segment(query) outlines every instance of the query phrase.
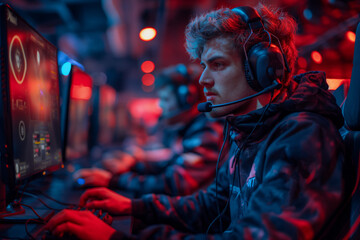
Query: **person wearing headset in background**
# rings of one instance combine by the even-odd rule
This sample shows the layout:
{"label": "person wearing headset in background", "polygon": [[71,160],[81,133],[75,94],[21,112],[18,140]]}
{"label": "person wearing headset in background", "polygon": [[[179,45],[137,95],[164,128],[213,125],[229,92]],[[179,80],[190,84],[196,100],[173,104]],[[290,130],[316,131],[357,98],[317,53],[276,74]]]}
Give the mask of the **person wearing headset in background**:
{"label": "person wearing headset in background", "polygon": [[157,94],[159,98],[159,104],[162,109],[162,114],[156,132],[161,135],[163,148],[144,150],[139,147],[133,146],[131,150],[132,154],[119,151],[110,154],[102,162],[106,170],[98,168],[81,169],[74,173],[75,182],[82,178],[84,182],[83,186],[101,186],[119,189],[136,196],[140,196],[146,193],[161,193],[174,196],[190,194],[201,188],[208,186],[212,181],[215,175],[215,168],[222,141],[223,124],[218,121],[213,121],[197,111],[196,107],[202,98],[202,91],[198,83],[201,69],[196,65],[185,66],[183,63],[163,69],[157,76],[155,83]]}
{"label": "person wearing headset in background", "polygon": [[[99,207],[113,214],[126,214],[134,217],[132,233],[137,235],[129,236],[108,226],[103,225],[97,229],[103,233],[104,238],[119,239],[168,239],[172,238],[201,239],[205,238],[218,239],[312,239],[319,236],[344,197],[346,179],[343,143],[338,130],[343,124],[342,113],[328,89],[324,72],[311,72],[295,76],[291,74],[297,54],[294,44],[295,21],[285,13],[260,4],[254,8],[248,7],[241,7],[233,9],[220,9],[195,18],[186,28],[186,45],[191,57],[199,59],[204,70],[199,81],[203,87],[208,103],[200,105],[200,110],[209,111],[211,117],[227,116],[225,128],[226,138],[222,156],[228,155],[228,159],[219,170],[213,184],[208,187],[206,191],[199,191],[190,196],[172,197],[161,195],[146,195],[138,199],[130,199],[103,188],[92,189],[85,192],[80,199],[80,204],[90,208]],[[83,238],[77,229],[90,229],[91,224],[84,226],[72,218],[81,215],[73,211],[64,211],[51,219],[47,226],[55,234],[62,232],[70,232]],[[247,101],[235,102],[245,97]],[[218,105],[230,103],[222,107]]]}

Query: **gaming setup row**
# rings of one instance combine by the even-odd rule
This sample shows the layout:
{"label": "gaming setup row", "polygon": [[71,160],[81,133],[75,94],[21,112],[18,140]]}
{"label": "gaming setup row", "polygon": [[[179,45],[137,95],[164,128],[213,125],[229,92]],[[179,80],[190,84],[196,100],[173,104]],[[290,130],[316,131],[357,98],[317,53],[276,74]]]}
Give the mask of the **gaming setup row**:
{"label": "gaming setup row", "polygon": [[[91,78],[80,66],[70,63],[71,69],[70,74],[65,79],[59,72],[59,56],[60,51],[33,28],[7,4],[0,4],[0,81],[1,88],[0,95],[0,163],[0,220],[4,221],[10,216],[21,214],[25,212],[17,198],[20,186],[32,179],[38,179],[56,171],[64,166],[68,125],[70,95],[76,76]],[[91,80],[89,85],[84,87],[91,91]]]}

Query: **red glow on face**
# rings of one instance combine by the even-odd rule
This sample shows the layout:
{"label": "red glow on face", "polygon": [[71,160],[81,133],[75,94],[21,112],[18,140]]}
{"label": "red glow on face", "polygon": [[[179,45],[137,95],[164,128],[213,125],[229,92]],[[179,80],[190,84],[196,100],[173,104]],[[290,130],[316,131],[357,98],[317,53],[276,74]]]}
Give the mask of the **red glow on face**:
{"label": "red glow on face", "polygon": [[147,28],[142,29],[139,34],[140,39],[144,41],[150,41],[155,38],[155,37],[157,33],[156,29],[155,29],[151,27],[147,27]]}
{"label": "red glow on face", "polygon": [[349,41],[354,43],[356,38],[356,36],[354,32],[350,31],[349,30],[346,34],[346,36]]}
{"label": "red glow on face", "polygon": [[151,73],[155,68],[155,64],[151,61],[146,61],[142,63],[141,66],[141,70],[145,73]]}
{"label": "red glow on face", "polygon": [[321,54],[317,51],[313,51],[311,54],[311,57],[315,63],[320,64],[322,63],[322,58]]}
{"label": "red glow on face", "polygon": [[75,70],[72,74],[72,84],[71,91],[70,95],[72,99],[81,100],[88,100],[91,98],[92,90],[92,78],[87,74],[79,70]]}
{"label": "red glow on face", "polygon": [[141,78],[143,85],[148,86],[149,86],[153,85],[155,81],[155,77],[151,74],[145,74],[144,76],[143,74],[142,80]]}

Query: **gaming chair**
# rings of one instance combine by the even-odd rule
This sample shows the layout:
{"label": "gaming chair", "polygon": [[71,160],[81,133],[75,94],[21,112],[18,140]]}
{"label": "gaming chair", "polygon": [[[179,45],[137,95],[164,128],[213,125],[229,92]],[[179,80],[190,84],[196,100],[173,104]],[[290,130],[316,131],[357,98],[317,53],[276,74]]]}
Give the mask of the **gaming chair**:
{"label": "gaming chair", "polygon": [[347,158],[350,168],[346,168],[346,175],[351,181],[347,188],[348,196],[329,224],[325,226],[325,230],[317,239],[354,240],[360,240],[360,157],[360,22],[357,27],[352,72],[349,90],[342,106],[345,124],[341,131],[345,144]]}

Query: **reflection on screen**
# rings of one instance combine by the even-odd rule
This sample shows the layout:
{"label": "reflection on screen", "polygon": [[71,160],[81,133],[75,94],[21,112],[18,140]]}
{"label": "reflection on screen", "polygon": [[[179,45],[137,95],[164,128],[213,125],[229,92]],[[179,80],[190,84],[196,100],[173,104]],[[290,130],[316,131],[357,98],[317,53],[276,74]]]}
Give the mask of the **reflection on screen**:
{"label": "reflection on screen", "polygon": [[68,159],[72,159],[86,156],[88,153],[88,145],[89,119],[89,115],[90,101],[92,93],[92,79],[90,75],[78,67],[73,65],[71,69],[71,83],[72,81],[70,92],[69,118],[68,131],[68,138],[66,152],[66,156]]}
{"label": "reflection on screen", "polygon": [[61,156],[59,102],[59,87],[57,63],[57,54],[56,47],[48,42],[13,13],[11,10],[7,9],[7,32],[8,54],[8,66],[12,125],[12,131],[14,150],[14,162],[16,179],[22,179],[42,171],[47,168],[61,164],[62,160]]}

